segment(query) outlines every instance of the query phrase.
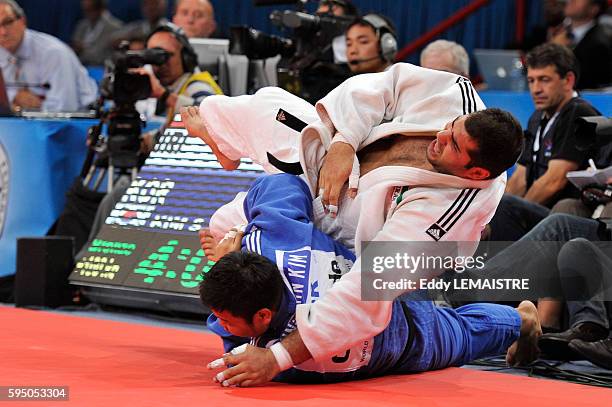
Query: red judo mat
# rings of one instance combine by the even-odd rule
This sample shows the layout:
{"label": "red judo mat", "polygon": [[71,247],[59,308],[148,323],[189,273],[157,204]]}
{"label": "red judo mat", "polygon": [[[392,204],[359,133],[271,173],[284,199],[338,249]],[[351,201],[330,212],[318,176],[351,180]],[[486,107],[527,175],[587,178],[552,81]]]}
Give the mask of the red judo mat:
{"label": "red judo mat", "polygon": [[227,407],[280,405],[287,406],[387,406],[391,405],[414,406],[562,406],[603,406],[612,404],[612,390],[555,381],[455,368],[421,374],[394,376],[330,385],[299,385],[277,384],[256,388],[222,388],[212,382],[213,374],[204,367],[207,362],[219,356],[222,351],[220,340],[210,333],[157,327],[139,324],[95,319],[47,312],[0,307],[0,386],[69,386],[69,401],[59,402],[0,402],[9,407],[20,405],[125,406],[223,406]]}

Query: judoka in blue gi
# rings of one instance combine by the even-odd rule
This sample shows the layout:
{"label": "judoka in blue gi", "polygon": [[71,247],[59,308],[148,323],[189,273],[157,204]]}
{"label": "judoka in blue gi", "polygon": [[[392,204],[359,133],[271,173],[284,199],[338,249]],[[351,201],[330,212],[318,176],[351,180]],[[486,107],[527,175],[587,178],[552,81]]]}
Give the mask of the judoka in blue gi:
{"label": "judoka in blue gi", "polygon": [[[312,222],[312,198],[306,184],[298,177],[287,174],[260,177],[248,192],[243,206],[247,223],[244,232],[232,237],[236,249],[221,257],[204,277],[199,290],[202,302],[213,311],[207,322],[209,328],[222,337],[226,353],[244,343],[262,347],[270,347],[295,329],[295,309],[297,304],[315,302],[350,268],[356,256],[347,249],[315,228]],[[530,302],[522,302],[518,309],[496,304],[470,304],[457,309],[435,306],[424,291],[416,291],[402,296],[394,301],[392,316],[387,328],[373,338],[360,341],[345,352],[322,362],[309,361],[279,374],[274,380],[305,383],[346,381],[389,374],[412,373],[462,365],[479,358],[505,353],[510,346],[519,347],[523,336],[533,331],[531,313],[535,310]],[[202,244],[209,254],[213,246],[205,244],[206,234]]]}

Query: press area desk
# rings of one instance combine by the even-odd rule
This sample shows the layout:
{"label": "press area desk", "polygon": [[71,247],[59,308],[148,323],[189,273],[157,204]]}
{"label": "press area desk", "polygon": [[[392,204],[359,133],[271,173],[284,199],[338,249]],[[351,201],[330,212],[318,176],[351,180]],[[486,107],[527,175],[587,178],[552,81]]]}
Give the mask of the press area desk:
{"label": "press area desk", "polygon": [[[21,237],[44,236],[62,211],[65,203],[65,194],[75,178],[80,172],[85,159],[87,150],[85,142],[88,128],[98,123],[98,119],[44,119],[0,118],[0,277],[15,273],[16,239]],[[146,130],[156,128],[158,124],[147,126]]]}

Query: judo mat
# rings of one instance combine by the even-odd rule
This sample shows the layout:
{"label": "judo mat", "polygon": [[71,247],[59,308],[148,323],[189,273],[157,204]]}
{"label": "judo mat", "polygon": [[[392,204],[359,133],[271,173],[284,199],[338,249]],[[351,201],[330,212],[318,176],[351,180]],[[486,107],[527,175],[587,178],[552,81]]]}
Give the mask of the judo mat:
{"label": "judo mat", "polygon": [[612,390],[550,380],[455,368],[421,374],[392,376],[330,385],[299,385],[277,384],[254,388],[222,388],[212,381],[213,373],[205,368],[207,362],[219,356],[222,351],[220,340],[211,333],[75,316],[50,312],[0,307],[0,386],[69,386],[69,400],[60,402],[37,401],[0,401],[0,405],[15,406],[57,405],[94,406],[222,406],[226,407],[283,405],[288,406],[434,406],[599,406],[612,404]]}

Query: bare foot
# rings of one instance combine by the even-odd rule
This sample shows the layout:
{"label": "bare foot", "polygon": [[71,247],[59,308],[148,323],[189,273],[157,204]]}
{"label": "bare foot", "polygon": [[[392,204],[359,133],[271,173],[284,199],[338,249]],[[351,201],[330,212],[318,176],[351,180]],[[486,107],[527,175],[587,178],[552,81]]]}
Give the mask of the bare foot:
{"label": "bare foot", "polygon": [[223,168],[229,170],[235,170],[239,165],[241,160],[231,160],[220,151],[216,143],[208,132],[200,116],[198,107],[191,106],[189,107],[184,107],[180,109],[181,117],[184,124],[185,128],[190,136],[199,138],[210,147],[212,151]]}
{"label": "bare foot", "polygon": [[520,336],[509,348],[506,357],[506,362],[511,366],[526,365],[537,359],[539,355],[538,340],[542,333],[540,322],[538,316],[537,309],[533,303],[529,301],[522,301],[517,308],[521,318]]}
{"label": "bare foot", "polygon": [[244,233],[234,228],[228,232],[228,234],[219,242],[216,241],[208,229],[201,229],[199,232],[201,246],[209,260],[216,262],[226,254],[233,251],[239,251],[241,248],[241,243]]}

